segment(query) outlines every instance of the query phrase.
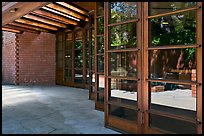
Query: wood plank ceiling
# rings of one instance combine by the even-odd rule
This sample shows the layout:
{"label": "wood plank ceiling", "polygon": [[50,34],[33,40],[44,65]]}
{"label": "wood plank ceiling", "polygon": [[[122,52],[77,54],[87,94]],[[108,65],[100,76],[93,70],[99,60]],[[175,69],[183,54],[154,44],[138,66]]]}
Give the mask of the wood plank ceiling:
{"label": "wood plank ceiling", "polygon": [[[80,7],[80,3],[64,2],[51,2],[26,14],[19,18],[15,19],[12,21],[8,23],[4,24],[2,24],[2,30],[4,31],[8,31],[16,33],[28,32],[35,33],[45,32],[50,33],[55,33],[58,31],[67,31],[72,30],[76,27],[82,27],[86,25],[90,20],[89,15],[89,11],[94,9],[89,7],[89,9],[88,10],[82,7]],[[17,8],[13,8],[13,11],[11,10],[8,12],[14,12],[15,15],[15,11],[20,10]],[[92,7],[94,7],[94,4],[92,4]],[[32,3],[35,4],[35,2]]]}

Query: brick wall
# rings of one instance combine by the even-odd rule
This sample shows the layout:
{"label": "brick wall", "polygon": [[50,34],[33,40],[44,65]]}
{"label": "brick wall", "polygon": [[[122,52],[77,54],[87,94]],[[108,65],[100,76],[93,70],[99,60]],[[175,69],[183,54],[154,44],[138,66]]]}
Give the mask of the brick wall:
{"label": "brick wall", "polygon": [[2,43],[2,83],[5,84],[16,84],[16,79],[15,81],[16,76],[15,67],[15,55],[16,37],[15,33],[7,32],[3,32],[2,39],[3,40]]}
{"label": "brick wall", "polygon": [[55,85],[55,41],[56,39],[54,34],[43,33],[39,34],[29,33],[25,32],[22,34],[17,34],[18,42],[18,51],[19,55],[18,57],[19,67],[17,71],[19,76],[18,80],[19,84],[27,84],[48,85]]}

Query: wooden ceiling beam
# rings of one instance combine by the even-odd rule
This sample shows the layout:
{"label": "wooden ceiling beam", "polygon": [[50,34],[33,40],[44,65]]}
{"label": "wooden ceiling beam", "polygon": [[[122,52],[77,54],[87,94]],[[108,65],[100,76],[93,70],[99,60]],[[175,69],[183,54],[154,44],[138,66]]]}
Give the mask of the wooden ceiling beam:
{"label": "wooden ceiling beam", "polygon": [[55,27],[52,27],[54,26],[46,25],[41,23],[35,22],[37,21],[32,21],[24,19],[16,19],[18,20],[14,20],[17,22],[29,25],[40,27],[50,30],[58,31],[56,30],[59,28]]}
{"label": "wooden ceiling beam", "polygon": [[11,25],[5,25],[4,27],[13,29],[17,30],[22,31],[33,33],[40,34],[40,31],[33,30],[25,28],[15,26]]}
{"label": "wooden ceiling beam", "polygon": [[77,8],[77,7],[72,5],[65,2],[56,2],[56,3],[61,5],[65,7],[73,10],[84,15],[88,16],[88,12],[84,10]]}
{"label": "wooden ceiling beam", "polygon": [[56,10],[69,15],[75,18],[81,19],[87,21],[88,21],[88,18],[85,17],[79,14],[68,9],[58,5],[52,3],[45,6],[48,7],[52,9]]}
{"label": "wooden ceiling beam", "polygon": [[59,27],[66,28],[68,27],[64,24],[54,21],[53,21],[49,19],[44,18],[36,16],[37,15],[34,15],[28,14],[22,17],[26,18],[37,21],[52,25]]}
{"label": "wooden ceiling beam", "polygon": [[68,19],[64,17],[62,17],[53,13],[48,12],[42,9],[43,10],[36,10],[31,13],[44,17],[52,19],[58,20],[64,23],[75,25],[78,25],[77,22],[70,19]]}
{"label": "wooden ceiling beam", "polygon": [[[50,3],[51,2],[33,2],[35,3],[31,2],[8,2],[10,3],[3,7],[2,8],[2,26],[3,26],[14,21],[14,20],[18,19],[23,16],[35,10],[39,9],[39,8],[44,6]],[[18,10],[14,13],[8,12],[13,9],[17,9]],[[8,6],[9,5],[11,6]]]}
{"label": "wooden ceiling beam", "polygon": [[2,26],[2,31],[6,31],[16,33],[22,33],[22,31],[17,30],[9,28],[3,27]]}
{"label": "wooden ceiling beam", "polygon": [[34,30],[48,33],[50,31],[48,30],[37,27],[31,26],[28,25],[15,22],[12,23],[9,23],[9,25],[13,25],[13,26],[25,28]]}

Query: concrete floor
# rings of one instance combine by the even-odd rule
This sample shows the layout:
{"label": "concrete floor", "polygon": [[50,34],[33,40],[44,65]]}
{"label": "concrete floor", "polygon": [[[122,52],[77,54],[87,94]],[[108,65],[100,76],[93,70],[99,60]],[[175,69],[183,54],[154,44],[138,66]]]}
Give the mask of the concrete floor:
{"label": "concrete floor", "polygon": [[2,134],[120,134],[120,133],[104,127],[104,113],[100,111],[94,109],[94,101],[88,100],[88,90],[68,87],[62,86],[22,86],[6,85],[2,85]]}

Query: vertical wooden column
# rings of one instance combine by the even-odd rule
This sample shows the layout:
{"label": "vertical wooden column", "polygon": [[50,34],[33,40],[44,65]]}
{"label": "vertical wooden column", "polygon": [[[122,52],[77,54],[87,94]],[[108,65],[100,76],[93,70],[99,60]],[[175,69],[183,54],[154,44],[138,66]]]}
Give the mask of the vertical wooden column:
{"label": "vertical wooden column", "polygon": [[197,73],[196,78],[197,76],[197,82],[200,83],[201,83],[201,85],[198,85],[197,88],[197,109],[196,107],[197,111],[197,119],[198,127],[197,127],[199,135],[200,134],[202,134],[202,6],[202,2],[197,2],[197,6],[201,8],[197,9],[196,22],[197,22],[196,27],[196,36],[197,44],[200,45],[201,45],[201,47],[198,47],[197,50],[196,57],[197,61],[196,65],[197,63]]}
{"label": "vertical wooden column", "polygon": [[108,47],[108,25],[107,27],[108,23],[109,15],[108,16],[109,12],[108,14],[109,9],[108,6],[108,2],[104,2],[104,72],[105,84],[104,103],[104,126],[108,126],[108,90],[109,92],[108,85],[108,77],[107,79],[108,73],[108,51],[107,53]]}
{"label": "vertical wooden column", "polygon": [[148,87],[148,56],[148,18],[147,20],[148,12],[148,2],[144,2],[142,8],[143,9],[142,13],[143,19],[143,37],[142,56],[143,62],[142,60],[143,75],[141,81],[142,79],[142,88],[143,86],[142,95],[142,109],[141,109],[144,114],[143,116],[144,124],[144,133],[148,133],[148,128],[149,120],[148,109],[149,105],[148,100],[149,102]]}

